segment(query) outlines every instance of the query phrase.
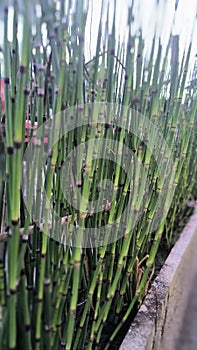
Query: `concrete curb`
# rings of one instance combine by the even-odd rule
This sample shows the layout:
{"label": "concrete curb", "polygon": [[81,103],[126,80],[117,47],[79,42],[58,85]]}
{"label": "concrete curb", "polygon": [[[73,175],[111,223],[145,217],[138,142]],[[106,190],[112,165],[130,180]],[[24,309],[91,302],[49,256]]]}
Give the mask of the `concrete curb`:
{"label": "concrete curb", "polygon": [[120,350],[175,350],[181,329],[184,314],[193,283],[197,273],[197,256],[196,252],[197,244],[197,207],[182,232],[180,237],[171,251],[159,274],[154,281],[148,293],[120,347]]}

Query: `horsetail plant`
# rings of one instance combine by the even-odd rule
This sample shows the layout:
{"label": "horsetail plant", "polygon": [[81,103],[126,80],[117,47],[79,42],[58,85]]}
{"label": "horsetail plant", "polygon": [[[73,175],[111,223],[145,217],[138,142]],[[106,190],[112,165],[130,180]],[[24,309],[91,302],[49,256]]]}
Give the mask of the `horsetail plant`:
{"label": "horsetail plant", "polygon": [[[36,0],[29,6],[28,1],[24,1],[24,7],[16,0],[4,10],[4,21],[3,65],[0,71],[4,79],[5,102],[1,96],[1,165],[0,192],[1,199],[0,274],[0,349],[29,349],[104,350],[116,346],[114,342],[120,334],[121,327],[140,305],[146,293],[154,273],[154,267],[160,242],[163,236],[170,248],[176,235],[177,219],[180,227],[183,222],[182,215],[195,186],[196,162],[196,84],[195,66],[191,82],[187,85],[191,57],[192,40],[185,49],[179,66],[178,51],[179,38],[171,35],[165,47],[155,32],[149,56],[145,51],[146,43],[140,25],[135,31],[133,23],[137,24],[134,2],[129,6],[124,41],[117,33],[117,2],[101,2],[98,26],[95,25],[93,15],[94,4],[92,0],[48,1]],[[87,46],[89,26],[92,41],[96,40],[95,55],[88,54]],[[13,13],[12,27],[8,21],[11,9]],[[23,29],[21,39],[18,28],[21,20]],[[12,30],[12,40],[8,41],[10,27]],[[88,45],[92,52],[93,41]]]}

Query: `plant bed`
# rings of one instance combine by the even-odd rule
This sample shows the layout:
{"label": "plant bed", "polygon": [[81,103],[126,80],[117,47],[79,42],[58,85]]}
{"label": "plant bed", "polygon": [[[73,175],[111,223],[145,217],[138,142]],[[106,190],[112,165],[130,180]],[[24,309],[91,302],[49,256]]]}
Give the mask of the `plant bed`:
{"label": "plant bed", "polygon": [[[31,17],[27,0],[22,8],[15,1],[13,8],[6,7],[4,13],[3,72],[5,101],[0,101],[0,106],[3,136],[0,181],[1,200],[0,269],[0,308],[2,312],[0,327],[0,349],[5,350],[10,349],[33,350],[103,350],[119,348],[116,338],[120,338],[145,297],[153,277],[158,271],[155,259],[162,237],[166,237],[167,247],[171,246],[173,232],[177,231],[176,218],[183,219],[182,210],[196,184],[197,165],[196,160],[196,105],[194,85],[195,79],[187,83],[190,66],[191,41],[185,48],[183,56],[179,65],[179,37],[170,35],[166,47],[154,33],[150,55],[146,54],[146,45],[140,25],[131,31],[135,15],[133,4],[128,6],[128,22],[124,38],[119,41],[116,30],[118,10],[116,6],[108,8],[103,0],[99,16],[99,26],[96,30],[96,38],[90,38],[90,44],[97,41],[96,48],[87,55],[87,28],[94,28],[94,15],[90,8],[93,1],[70,0],[65,7],[63,1],[44,1],[33,3]],[[10,16],[11,10],[14,14],[12,23],[13,41],[9,41]],[[18,27],[23,16],[21,44],[18,39]]]}
{"label": "plant bed", "polygon": [[181,329],[183,318],[193,282],[197,272],[197,257],[195,252],[197,244],[197,208],[192,215],[182,232],[178,240],[172,249],[158,275],[153,282],[149,291],[134,320],[131,325],[120,347],[120,350],[139,350],[159,349],[166,350],[175,348]]}
{"label": "plant bed", "polygon": [[[176,218],[172,237],[171,242],[169,247],[167,236],[166,238],[166,232],[163,232],[162,238],[160,244],[156,257],[155,262],[154,274],[151,284],[150,282],[149,290],[151,287],[153,282],[158,275],[172,249],[174,245],[178,240],[184,228],[194,213],[195,207],[195,202],[192,196],[192,200],[188,202],[186,207],[179,212],[179,218]],[[111,348],[114,350],[119,350],[121,345],[129,330],[135,318],[140,307],[140,305],[136,305],[128,318],[124,323],[124,326],[122,327],[112,343],[111,344]],[[105,326],[105,331],[102,337],[102,341],[99,349],[102,350],[102,346],[111,335],[111,332],[113,332],[114,326],[114,321],[112,316],[111,321],[108,321],[106,328]],[[122,318],[127,309],[127,305],[122,311]]]}

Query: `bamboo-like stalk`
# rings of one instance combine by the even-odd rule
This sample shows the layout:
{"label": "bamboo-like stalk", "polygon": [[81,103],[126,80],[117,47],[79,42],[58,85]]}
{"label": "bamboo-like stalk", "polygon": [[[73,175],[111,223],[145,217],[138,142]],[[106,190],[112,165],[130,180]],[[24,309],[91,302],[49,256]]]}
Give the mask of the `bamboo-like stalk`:
{"label": "bamboo-like stalk", "polygon": [[[181,227],[184,207],[195,186],[196,162],[196,98],[195,80],[186,88],[192,44],[186,48],[180,64],[177,64],[177,55],[171,47],[171,40],[178,41],[170,38],[165,49],[155,32],[149,57],[144,52],[146,40],[141,29],[136,33],[131,29],[134,18],[134,4],[128,8],[128,18],[125,27],[125,43],[121,41],[117,32],[117,10],[116,3],[102,1],[97,36],[95,56],[86,61],[86,27],[93,2],[69,1],[60,3],[40,0],[32,4],[32,23],[27,1],[25,1],[26,11],[21,13],[20,3],[14,2],[13,41],[8,43],[8,6],[4,15],[4,38],[5,128],[1,130],[6,143],[5,172],[1,172],[0,185],[1,206],[0,263],[0,303],[3,318],[0,327],[0,348],[5,349],[83,349],[107,349],[113,346],[113,342],[125,321],[142,301],[154,272],[154,263],[161,238],[165,234],[169,247],[174,239],[173,232],[178,219]],[[18,22],[22,14],[23,28],[22,47],[18,41]],[[28,146],[32,154],[31,162],[23,157]],[[62,177],[65,159],[70,160],[66,174]],[[79,124],[76,128],[73,112]],[[95,232],[86,238],[86,232]],[[108,323],[113,322],[108,333]],[[170,212],[165,218],[171,202]],[[161,144],[162,136],[166,143]]]}

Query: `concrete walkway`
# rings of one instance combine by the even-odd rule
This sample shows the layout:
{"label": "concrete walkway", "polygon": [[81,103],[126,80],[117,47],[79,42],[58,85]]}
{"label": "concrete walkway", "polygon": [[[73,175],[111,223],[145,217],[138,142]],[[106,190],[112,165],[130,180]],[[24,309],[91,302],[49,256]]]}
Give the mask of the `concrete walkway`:
{"label": "concrete walkway", "polygon": [[188,299],[184,317],[181,329],[181,331],[177,340],[176,350],[197,350],[197,274],[194,280],[190,294]]}

